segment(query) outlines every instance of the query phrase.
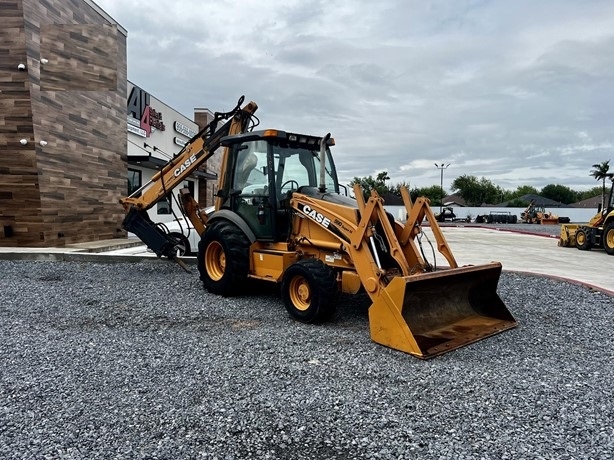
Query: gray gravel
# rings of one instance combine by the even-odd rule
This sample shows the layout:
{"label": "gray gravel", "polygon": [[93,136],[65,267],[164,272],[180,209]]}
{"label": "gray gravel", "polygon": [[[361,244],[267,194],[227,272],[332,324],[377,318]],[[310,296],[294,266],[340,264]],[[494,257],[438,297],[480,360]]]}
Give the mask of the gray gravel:
{"label": "gray gravel", "polygon": [[521,325],[517,328],[426,362],[373,343],[368,337],[367,297],[343,298],[335,322],[321,326],[304,325],[288,319],[277,292],[269,286],[246,286],[246,294],[232,298],[214,297],[203,290],[196,274],[185,274],[175,264],[159,261],[107,265],[70,262],[0,261],[2,273],[0,311],[0,459],[443,459],[611,459],[614,448],[614,319],[614,298],[586,288],[540,277],[503,273],[499,288],[501,297]]}

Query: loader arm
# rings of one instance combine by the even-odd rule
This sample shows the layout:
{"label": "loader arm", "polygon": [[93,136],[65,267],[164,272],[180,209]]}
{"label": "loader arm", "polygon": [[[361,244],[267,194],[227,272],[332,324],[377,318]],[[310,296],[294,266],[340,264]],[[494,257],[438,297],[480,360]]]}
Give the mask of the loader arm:
{"label": "loader arm", "polygon": [[[359,189],[354,191],[357,198],[357,220],[353,221],[334,212],[333,207],[325,200],[316,199],[295,192],[289,205],[303,218],[311,219],[304,232],[293,235],[299,243],[331,248],[345,252],[349,257],[362,285],[373,302],[369,310],[370,337],[376,342],[421,358],[430,358],[516,326],[516,322],[496,293],[502,266],[496,262],[484,265],[459,267],[425,198],[419,198],[413,205],[407,191],[402,192],[409,218],[405,225],[391,221],[377,192],[373,191],[366,203]],[[439,252],[449,261],[450,268],[436,271],[421,258],[413,240],[421,232],[420,225],[425,216],[429,221],[436,239]],[[311,240],[308,234],[310,225],[318,225],[330,233],[336,242],[328,241],[321,234],[318,241]]]}
{"label": "loader arm", "polygon": [[[360,217],[358,222],[352,222],[340,216],[332,214],[325,201],[319,200],[297,193],[290,204],[295,210],[310,217],[317,216],[324,216],[324,227],[339,240],[339,247],[350,256],[361,278],[365,280],[379,280],[391,268],[398,271],[397,275],[408,276],[431,271],[432,267],[423,260],[414,242],[417,235],[421,232],[420,223],[426,217],[430,224],[437,243],[438,250],[448,261],[451,268],[457,268],[458,265],[430,208],[428,198],[419,198],[413,205],[406,189],[404,199],[409,218],[404,226],[397,223],[399,230],[395,229],[385,209],[383,199],[373,190],[367,202],[364,201],[359,185],[355,185],[355,194]],[[386,240],[386,251],[397,264],[393,267],[386,267],[382,265],[377,248],[378,241],[376,227],[384,234],[380,236]],[[306,214],[305,209],[311,212]]]}
{"label": "loader arm", "polygon": [[413,241],[416,236],[422,231],[420,227],[426,217],[437,243],[437,250],[445,257],[449,264],[450,268],[457,268],[458,265],[446,240],[443,234],[436,218],[430,207],[430,201],[424,197],[419,197],[414,204],[404,200],[408,216],[404,229],[399,239],[400,245],[405,246],[409,241]]}
{"label": "loader arm", "polygon": [[[215,113],[214,120],[188,141],[182,150],[156,173],[149,182],[129,196],[118,200],[127,214],[122,224],[123,228],[135,234],[151,249],[159,256],[163,255],[175,259],[175,242],[153,224],[149,218],[146,211],[158,202],[172,193],[173,189],[179,185],[213,155],[221,144],[221,140],[226,136],[245,132],[248,128],[252,116],[257,109],[257,103],[251,102],[241,108],[244,99],[242,95],[233,111],[223,113]],[[205,214],[200,212],[198,204],[190,194],[182,190],[181,195],[182,208],[198,233],[203,233],[206,220]],[[223,120],[227,120],[218,130],[217,125]]]}

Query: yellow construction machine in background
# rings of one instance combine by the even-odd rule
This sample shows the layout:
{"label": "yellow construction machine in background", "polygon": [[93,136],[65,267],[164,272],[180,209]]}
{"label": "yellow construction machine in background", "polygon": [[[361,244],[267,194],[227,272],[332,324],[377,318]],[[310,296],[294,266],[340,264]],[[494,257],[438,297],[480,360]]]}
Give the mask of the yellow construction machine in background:
{"label": "yellow construction machine in background", "polygon": [[[160,256],[175,258],[177,242],[165,234],[148,219],[145,211],[192,172],[220,146],[224,147],[214,213],[203,213],[186,188],[182,190],[179,197],[186,215],[201,235],[197,262],[201,280],[208,291],[220,295],[239,294],[248,278],[279,285],[287,312],[296,320],[307,323],[325,322],[334,316],[338,293],[353,294],[366,291],[372,302],[369,311],[370,337],[377,343],[423,358],[430,358],[517,326],[516,322],[496,292],[502,267],[500,263],[458,266],[426,198],[419,198],[413,203],[406,188],[401,189],[408,218],[404,224],[385,211],[383,199],[375,192],[366,200],[358,187],[354,188],[355,199],[341,194],[336,170],[330,148],[335,142],[329,135],[321,137],[269,129],[260,131],[250,130],[250,121],[257,106],[253,102],[240,109],[241,99],[235,110],[225,114],[216,114],[216,119],[231,119],[221,128],[207,127],[187,143],[183,151],[156,175],[147,189],[121,201],[127,213],[123,227],[136,234]],[[428,262],[424,252],[425,234],[421,225],[427,220],[436,241],[436,248],[448,262],[449,267],[437,267],[432,246],[433,263]]]}
{"label": "yellow construction machine in background", "polygon": [[559,246],[568,247],[575,247],[581,250],[590,250],[593,248],[603,248],[607,254],[614,255],[614,177],[613,179],[612,186],[608,197],[604,207],[599,209],[596,215],[592,217],[588,224],[562,224],[559,242]]}
{"label": "yellow construction machine in background", "polygon": [[531,200],[528,206],[520,215],[522,223],[533,224],[554,225],[559,223],[559,216],[551,212],[547,212],[544,206],[540,205],[536,205],[534,200]]}

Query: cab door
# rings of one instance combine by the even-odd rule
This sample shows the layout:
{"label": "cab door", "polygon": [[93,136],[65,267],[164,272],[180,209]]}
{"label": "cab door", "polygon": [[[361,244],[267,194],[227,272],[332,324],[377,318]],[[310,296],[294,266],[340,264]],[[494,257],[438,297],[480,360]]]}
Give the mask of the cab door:
{"label": "cab door", "polygon": [[258,240],[267,241],[274,241],[274,218],[276,210],[275,201],[271,193],[271,169],[268,163],[268,145],[266,141],[259,140],[245,142],[234,146],[233,157],[237,160],[234,169],[234,175],[231,182],[231,207],[247,224]]}

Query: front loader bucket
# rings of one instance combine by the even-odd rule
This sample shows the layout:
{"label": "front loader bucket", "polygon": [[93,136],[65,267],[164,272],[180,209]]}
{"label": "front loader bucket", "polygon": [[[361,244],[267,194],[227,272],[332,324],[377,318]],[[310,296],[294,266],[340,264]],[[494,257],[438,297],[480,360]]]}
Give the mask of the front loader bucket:
{"label": "front loader bucket", "polygon": [[558,245],[564,247],[574,247],[576,244],[576,240],[575,236],[577,230],[580,225],[576,224],[562,224],[561,229],[560,236]]}
{"label": "front loader bucket", "polygon": [[470,266],[395,278],[384,288],[369,309],[370,332],[372,340],[383,345],[406,352],[423,359],[428,359],[514,327],[517,323],[496,292],[502,267],[499,262],[484,265]]}

